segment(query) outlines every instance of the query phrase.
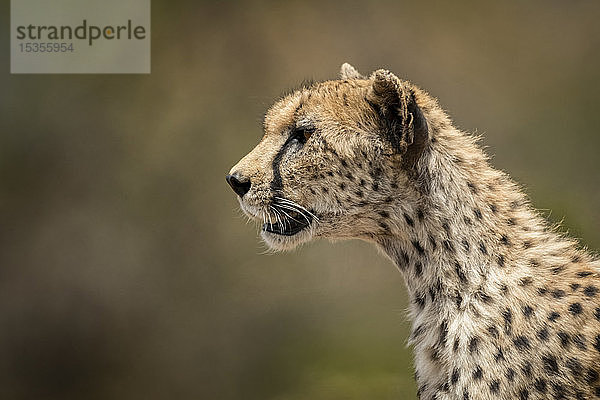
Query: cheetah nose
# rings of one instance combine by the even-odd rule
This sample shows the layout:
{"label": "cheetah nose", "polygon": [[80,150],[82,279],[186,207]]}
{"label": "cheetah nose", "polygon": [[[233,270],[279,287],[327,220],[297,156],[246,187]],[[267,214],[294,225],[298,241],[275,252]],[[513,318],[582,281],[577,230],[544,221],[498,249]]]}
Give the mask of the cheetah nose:
{"label": "cheetah nose", "polygon": [[242,197],[250,190],[251,186],[251,182],[249,179],[242,177],[237,173],[226,175],[226,179],[228,183],[234,191],[237,194]]}

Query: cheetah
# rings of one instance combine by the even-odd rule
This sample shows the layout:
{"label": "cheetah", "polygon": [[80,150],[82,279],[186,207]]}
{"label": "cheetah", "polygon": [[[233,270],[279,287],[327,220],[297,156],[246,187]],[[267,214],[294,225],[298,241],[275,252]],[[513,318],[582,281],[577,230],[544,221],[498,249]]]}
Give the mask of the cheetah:
{"label": "cheetah", "polygon": [[413,348],[418,398],[429,400],[546,399],[600,399],[600,259],[548,223],[531,205],[523,192],[506,173],[493,168],[479,146],[477,138],[454,127],[448,115],[428,93],[388,71],[380,69],[365,77],[349,64],[342,65],[340,79],[306,85],[277,101],[264,117],[264,137],[256,147],[230,170],[227,181],[236,194],[244,213],[261,223],[261,237],[273,250],[288,250],[315,238],[360,239],[373,243],[395,264],[404,277],[410,300],[408,313],[413,327],[408,341]]}

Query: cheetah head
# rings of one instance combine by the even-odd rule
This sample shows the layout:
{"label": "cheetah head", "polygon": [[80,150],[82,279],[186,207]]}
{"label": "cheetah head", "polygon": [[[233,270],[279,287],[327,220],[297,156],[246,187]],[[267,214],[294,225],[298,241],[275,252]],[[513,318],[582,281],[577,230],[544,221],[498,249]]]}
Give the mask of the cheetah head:
{"label": "cheetah head", "polygon": [[299,89],[276,102],[267,113],[264,122],[264,135],[259,144],[233,167],[227,176],[228,182],[237,195],[243,212],[261,224],[261,236],[268,246],[275,250],[287,250],[318,237],[333,239],[357,238],[371,240],[380,235],[384,235],[392,228],[387,221],[397,205],[409,207],[419,201],[419,193],[412,170],[430,143],[427,120],[419,104],[427,100],[425,93],[386,70],[377,70],[369,77],[364,77],[348,64],[343,64],[341,72],[341,79],[323,82]]}

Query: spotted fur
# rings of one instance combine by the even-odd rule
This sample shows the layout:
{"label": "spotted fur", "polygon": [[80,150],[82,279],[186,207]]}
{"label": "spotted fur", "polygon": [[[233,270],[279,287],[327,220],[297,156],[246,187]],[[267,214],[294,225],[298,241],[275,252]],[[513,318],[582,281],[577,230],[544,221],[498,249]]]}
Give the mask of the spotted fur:
{"label": "spotted fur", "polygon": [[[273,249],[286,250],[317,237],[336,239],[357,238],[373,242],[393,261],[404,276],[411,302],[409,306],[413,329],[409,339],[415,353],[415,373],[419,397],[426,400],[505,399],[600,399],[600,260],[557,231],[531,207],[525,195],[506,174],[491,167],[474,137],[456,129],[438,103],[424,91],[382,69],[367,78],[345,63],[340,80],[327,81],[299,89],[276,103],[265,117],[265,135],[257,147],[232,168],[231,173],[251,187],[240,199],[243,211],[265,223],[261,237]],[[278,197],[302,207],[295,218],[301,218],[304,210],[312,216],[309,225],[296,234],[287,236],[269,232],[268,225],[283,216],[272,208]]]}

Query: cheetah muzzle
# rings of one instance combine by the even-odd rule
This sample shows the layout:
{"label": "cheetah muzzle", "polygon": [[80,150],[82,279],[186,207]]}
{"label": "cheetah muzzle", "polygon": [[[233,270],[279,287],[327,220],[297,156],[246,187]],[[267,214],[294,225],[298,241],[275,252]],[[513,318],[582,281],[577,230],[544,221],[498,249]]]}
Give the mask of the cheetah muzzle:
{"label": "cheetah muzzle", "polygon": [[492,168],[474,136],[454,128],[449,117],[428,93],[382,69],[366,77],[344,63],[340,79],[304,86],[274,103],[264,119],[264,135],[258,145],[232,168],[226,180],[237,195],[243,212],[261,224],[261,237],[272,250],[288,250],[316,238],[365,240],[375,244],[392,260],[404,277],[410,298],[409,313],[413,328],[408,341],[414,347],[417,394],[424,400],[600,399],[600,260],[551,226],[531,206],[527,198],[507,174]]}

